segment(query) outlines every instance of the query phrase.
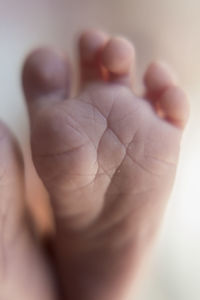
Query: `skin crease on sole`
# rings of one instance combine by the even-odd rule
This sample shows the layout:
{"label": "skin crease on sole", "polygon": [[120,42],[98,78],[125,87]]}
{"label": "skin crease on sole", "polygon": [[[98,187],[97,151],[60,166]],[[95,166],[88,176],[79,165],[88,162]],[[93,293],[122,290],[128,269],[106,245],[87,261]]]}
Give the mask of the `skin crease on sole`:
{"label": "skin crease on sole", "polygon": [[157,62],[151,63],[144,77],[145,97],[135,96],[132,82],[135,57],[135,50],[130,42],[120,37],[110,37],[101,31],[89,30],[81,35],[79,42],[81,88],[76,97],[70,99],[71,66],[68,58],[56,50],[44,48],[34,51],[26,60],[23,71],[23,84],[31,122],[31,141],[33,161],[39,174],[49,193],[56,223],[56,235],[53,244],[56,262],[63,287],[64,299],[83,300],[117,300],[126,299],[129,290],[135,283],[142,265],[153,243],[171,191],[175,175],[183,129],[187,121],[189,111],[187,99],[181,88],[177,86],[172,76],[164,65]]}

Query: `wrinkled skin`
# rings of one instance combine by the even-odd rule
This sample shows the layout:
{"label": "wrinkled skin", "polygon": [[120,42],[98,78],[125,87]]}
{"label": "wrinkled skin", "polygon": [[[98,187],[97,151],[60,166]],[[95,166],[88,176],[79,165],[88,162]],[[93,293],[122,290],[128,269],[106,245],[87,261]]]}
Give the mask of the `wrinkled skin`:
{"label": "wrinkled skin", "polygon": [[[0,157],[2,174],[1,181],[3,187],[1,191],[0,220],[1,237],[0,258],[5,266],[6,272],[1,271],[0,299],[33,299],[53,300],[57,299],[90,300],[116,300],[127,299],[132,289],[135,291],[140,272],[156,236],[171,190],[175,175],[183,129],[188,117],[188,105],[184,92],[173,82],[173,77],[160,63],[153,63],[148,69],[145,75],[145,96],[136,96],[132,87],[132,67],[134,63],[134,49],[128,41],[122,38],[109,38],[106,34],[96,31],[88,31],[82,35],[79,42],[81,86],[78,96],[71,98],[70,93],[71,76],[69,60],[55,50],[45,48],[34,51],[26,60],[23,71],[23,85],[30,118],[32,159],[37,171],[49,194],[55,220],[55,233],[51,240],[52,254],[51,259],[56,268],[50,269],[47,259],[31,233],[25,216],[23,167],[16,143],[5,127],[1,125],[5,138],[0,139],[1,145]],[[8,219],[8,209],[11,213]]]}

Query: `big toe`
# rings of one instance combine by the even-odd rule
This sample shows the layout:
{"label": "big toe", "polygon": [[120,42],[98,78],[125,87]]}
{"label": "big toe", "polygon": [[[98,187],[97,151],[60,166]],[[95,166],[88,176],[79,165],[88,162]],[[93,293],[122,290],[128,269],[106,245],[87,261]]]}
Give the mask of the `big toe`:
{"label": "big toe", "polygon": [[32,119],[39,108],[40,109],[43,105],[47,106],[61,101],[69,97],[70,93],[71,83],[71,70],[70,63],[67,57],[63,54],[57,50],[49,48],[41,48],[34,51],[29,55],[24,64],[23,71],[23,85],[24,91],[28,106],[31,117]]}

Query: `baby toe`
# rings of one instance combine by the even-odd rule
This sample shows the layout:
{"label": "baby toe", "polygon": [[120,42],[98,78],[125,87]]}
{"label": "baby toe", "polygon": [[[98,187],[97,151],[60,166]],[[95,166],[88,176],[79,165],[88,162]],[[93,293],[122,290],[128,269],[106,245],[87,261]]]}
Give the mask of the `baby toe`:
{"label": "baby toe", "polygon": [[189,116],[189,103],[187,97],[185,93],[180,87],[176,86],[171,86],[163,92],[164,93],[160,95],[158,102],[159,100],[159,105],[161,110],[162,110],[164,115],[167,120],[175,125],[180,128],[184,128],[188,120]]}
{"label": "baby toe", "polygon": [[107,34],[102,31],[96,30],[89,30],[82,33],[79,39],[79,47],[80,63],[81,81],[81,85],[84,86],[84,85],[97,80],[101,80],[103,75],[102,74],[103,71],[100,64],[99,57],[100,54],[108,39],[108,38]]}
{"label": "baby toe", "polygon": [[131,87],[132,85],[133,68],[135,61],[135,50],[133,46],[127,39],[120,37],[113,37],[108,41],[103,50],[101,56],[101,61],[104,67],[108,70],[109,74],[109,80],[113,82],[117,82]]}

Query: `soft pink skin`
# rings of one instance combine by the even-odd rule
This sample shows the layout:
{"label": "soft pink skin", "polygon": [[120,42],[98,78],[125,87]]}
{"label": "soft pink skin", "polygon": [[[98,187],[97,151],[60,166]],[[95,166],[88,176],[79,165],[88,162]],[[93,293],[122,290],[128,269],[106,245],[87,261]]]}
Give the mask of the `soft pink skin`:
{"label": "soft pink skin", "polygon": [[0,122],[0,183],[1,187],[0,192],[0,299],[17,300],[23,300],[28,299],[33,300],[37,299],[50,300],[55,300],[56,295],[51,273],[44,256],[41,252],[32,234],[28,225],[25,206],[25,202],[23,170],[24,170],[22,157],[18,146],[10,131]]}
{"label": "soft pink skin", "polygon": [[[132,69],[134,65],[134,50],[130,42],[121,38],[109,38],[106,34],[92,30],[84,33],[80,39],[81,90],[78,96],[70,99],[70,63],[62,54],[46,48],[37,50],[29,56],[25,64],[23,74],[23,83],[31,120],[31,140],[33,160],[37,170],[49,193],[56,223],[56,234],[53,243],[55,258],[63,291],[63,299],[84,300],[125,300],[131,287],[135,285],[143,262],[149,252],[157,232],[172,186],[176,169],[182,132],[188,116],[188,106],[185,96],[179,87],[175,86],[171,75],[159,64],[150,65],[145,76],[146,92],[147,98],[137,97],[132,90]],[[48,279],[48,272],[42,268],[40,283]],[[50,293],[50,285],[46,284],[47,293],[42,300]],[[38,269],[41,265],[41,261],[38,257]],[[24,268],[29,268],[25,259]],[[30,265],[33,259],[29,259]]]}

